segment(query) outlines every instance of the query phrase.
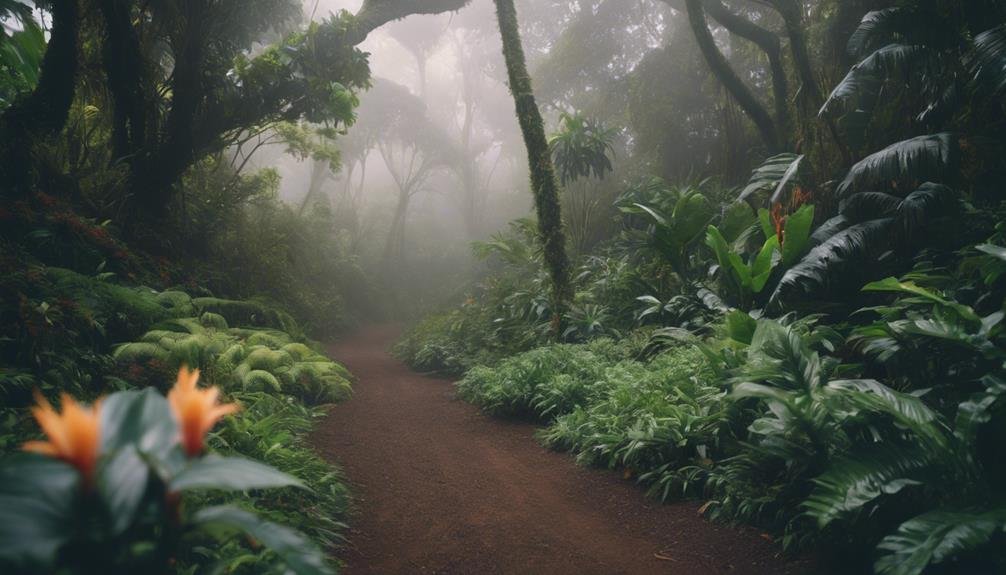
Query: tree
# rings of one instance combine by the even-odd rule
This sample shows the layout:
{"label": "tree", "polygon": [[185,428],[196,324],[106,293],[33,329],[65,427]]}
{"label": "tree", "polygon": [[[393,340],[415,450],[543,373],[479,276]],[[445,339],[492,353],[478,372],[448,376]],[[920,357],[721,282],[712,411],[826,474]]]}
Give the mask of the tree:
{"label": "tree", "polygon": [[764,143],[770,154],[778,153],[783,148],[778,128],[771,116],[749,87],[740,78],[717,46],[706,20],[703,0],[685,0],[689,21],[698,45],[712,72],[734,98],[758,129]]}
{"label": "tree", "polygon": [[532,186],[540,236],[543,246],[545,262],[552,282],[553,318],[553,334],[561,333],[561,315],[572,300],[573,292],[570,276],[570,266],[565,247],[565,236],[563,231],[560,202],[554,169],[541,115],[535,100],[522,46],[516,12],[513,0],[495,0],[498,21],[503,43],[503,52],[508,74],[510,90],[515,102],[516,112],[527,150]]}
{"label": "tree", "polygon": [[590,187],[591,179],[603,180],[606,173],[614,170],[609,155],[614,153],[613,143],[615,131],[579,114],[563,113],[560,117],[560,130],[549,138],[549,145],[555,165],[558,169],[562,185],[566,192],[565,218],[573,246],[581,253],[588,247],[589,236],[599,200]]}

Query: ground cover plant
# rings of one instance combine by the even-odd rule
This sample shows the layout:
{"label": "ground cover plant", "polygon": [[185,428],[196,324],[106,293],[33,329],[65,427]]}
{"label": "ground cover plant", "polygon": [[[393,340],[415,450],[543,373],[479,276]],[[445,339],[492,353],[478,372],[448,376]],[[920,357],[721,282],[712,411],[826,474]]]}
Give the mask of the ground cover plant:
{"label": "ground cover plant", "polygon": [[351,497],[337,467],[313,451],[306,438],[331,403],[350,399],[353,376],[325,354],[325,346],[360,324],[410,323],[392,353],[416,371],[454,376],[458,395],[492,415],[536,422],[540,441],[586,465],[616,470],[662,500],[695,499],[706,517],[755,525],[790,553],[840,558],[854,572],[901,575],[1006,572],[1006,471],[1001,454],[1006,431],[1006,169],[1006,4],[997,0],[365,0],[356,3],[295,0],[0,0],[0,500],[0,570],[34,572],[323,573],[337,570]]}

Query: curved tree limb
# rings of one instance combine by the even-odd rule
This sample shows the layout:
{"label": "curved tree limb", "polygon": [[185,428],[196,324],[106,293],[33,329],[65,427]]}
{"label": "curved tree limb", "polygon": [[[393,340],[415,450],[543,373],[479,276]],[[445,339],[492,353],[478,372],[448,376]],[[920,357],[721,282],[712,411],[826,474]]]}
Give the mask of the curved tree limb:
{"label": "curved tree limb", "polygon": [[459,10],[468,4],[470,0],[365,0],[362,7],[356,14],[357,26],[352,40],[357,44],[361,43],[373,30],[390,22],[404,18],[411,15],[436,14],[444,12]]}
{"label": "curved tree limb", "polygon": [[770,115],[754,94],[744,83],[718,48],[706,21],[703,0],[685,0],[689,21],[699,47],[711,70],[737,102],[756,126],[770,154],[778,153],[781,148],[777,129]]}

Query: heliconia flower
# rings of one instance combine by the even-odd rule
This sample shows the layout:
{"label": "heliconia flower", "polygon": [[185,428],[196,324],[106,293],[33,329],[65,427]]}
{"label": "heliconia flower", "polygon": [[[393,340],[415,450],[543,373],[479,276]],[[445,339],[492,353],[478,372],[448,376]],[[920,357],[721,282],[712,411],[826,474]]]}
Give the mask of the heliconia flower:
{"label": "heliconia flower", "polygon": [[215,386],[204,389],[196,388],[200,373],[198,369],[192,370],[182,365],[175,385],[169,392],[167,397],[181,432],[182,444],[188,456],[193,457],[203,453],[205,435],[221,418],[240,409],[237,404],[217,404],[219,389]]}
{"label": "heliconia flower", "polygon": [[773,222],[778,240],[781,246],[784,240],[784,229],[786,218],[784,214],[782,204],[778,202],[773,205],[771,212],[771,218]]}
{"label": "heliconia flower", "polygon": [[61,394],[61,403],[62,413],[57,412],[41,393],[36,390],[35,395],[37,406],[32,408],[33,415],[48,439],[47,441],[28,441],[23,446],[24,450],[51,456],[65,461],[78,469],[86,483],[90,483],[93,477],[99,453],[100,427],[100,400],[94,403],[90,408],[84,407],[67,394]]}

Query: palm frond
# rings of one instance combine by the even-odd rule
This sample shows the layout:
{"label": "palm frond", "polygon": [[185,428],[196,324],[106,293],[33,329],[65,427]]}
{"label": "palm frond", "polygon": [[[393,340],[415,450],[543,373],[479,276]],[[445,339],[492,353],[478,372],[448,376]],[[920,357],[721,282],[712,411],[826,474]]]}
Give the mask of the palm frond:
{"label": "palm frond", "polygon": [[853,166],[836,190],[840,197],[882,184],[889,186],[891,182],[938,182],[948,180],[959,164],[960,149],[954,134],[947,132],[916,137],[895,143],[865,158]]}

